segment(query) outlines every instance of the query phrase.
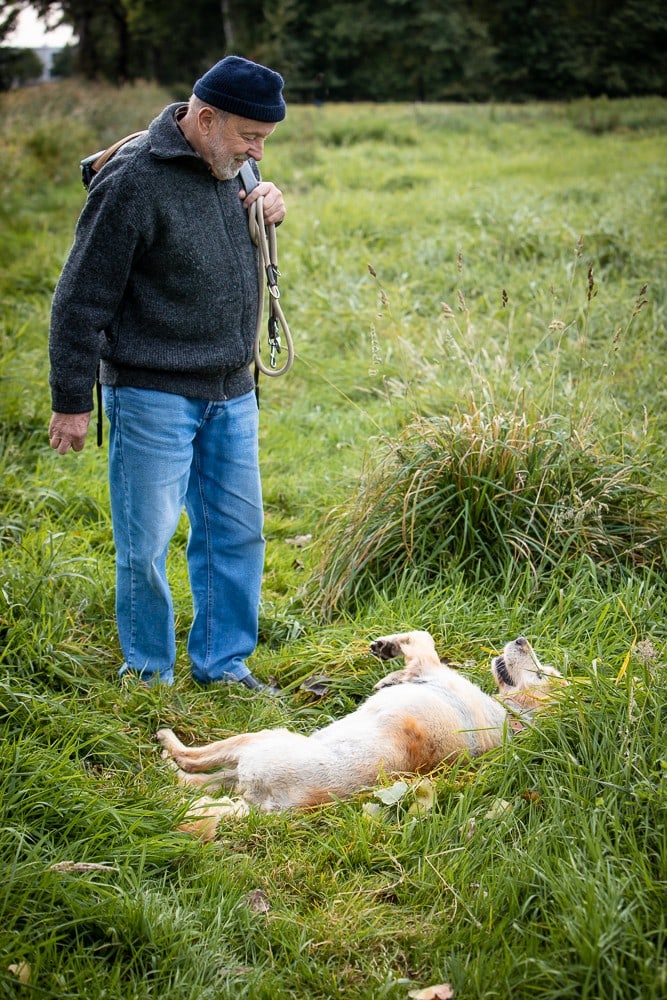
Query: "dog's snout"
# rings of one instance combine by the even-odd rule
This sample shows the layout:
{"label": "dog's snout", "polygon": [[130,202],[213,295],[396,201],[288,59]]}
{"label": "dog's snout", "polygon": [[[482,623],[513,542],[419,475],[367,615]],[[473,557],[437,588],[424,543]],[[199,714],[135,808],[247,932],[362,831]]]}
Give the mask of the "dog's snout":
{"label": "dog's snout", "polygon": [[523,650],[529,648],[529,643],[527,639],[523,636],[519,636],[515,641],[516,646]]}

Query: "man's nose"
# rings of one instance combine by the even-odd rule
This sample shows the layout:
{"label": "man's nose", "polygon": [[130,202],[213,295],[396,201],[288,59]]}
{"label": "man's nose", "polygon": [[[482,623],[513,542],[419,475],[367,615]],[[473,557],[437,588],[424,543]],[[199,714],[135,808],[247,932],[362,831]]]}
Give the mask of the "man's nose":
{"label": "man's nose", "polygon": [[257,161],[259,161],[263,158],[264,143],[264,139],[257,139],[252,141],[248,144],[247,151],[248,155]]}

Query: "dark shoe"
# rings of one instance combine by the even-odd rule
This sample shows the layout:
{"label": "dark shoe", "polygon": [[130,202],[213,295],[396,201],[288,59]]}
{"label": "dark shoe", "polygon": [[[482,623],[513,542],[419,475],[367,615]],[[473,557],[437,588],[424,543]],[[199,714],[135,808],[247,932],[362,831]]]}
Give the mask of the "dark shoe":
{"label": "dark shoe", "polygon": [[280,689],[274,686],[265,684],[259,681],[251,674],[250,674],[240,679],[239,683],[240,683],[250,690],[258,693],[262,692],[271,695],[279,695]]}

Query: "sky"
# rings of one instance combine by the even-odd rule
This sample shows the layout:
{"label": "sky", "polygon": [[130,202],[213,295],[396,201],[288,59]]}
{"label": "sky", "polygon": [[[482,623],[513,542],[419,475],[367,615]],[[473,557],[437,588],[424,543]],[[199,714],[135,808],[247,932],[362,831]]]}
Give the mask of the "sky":
{"label": "sky", "polygon": [[72,30],[68,27],[62,27],[49,31],[45,27],[44,23],[38,20],[32,8],[28,8],[20,13],[17,29],[5,38],[4,44],[20,48],[27,48],[47,46],[59,47],[65,45],[73,39]]}

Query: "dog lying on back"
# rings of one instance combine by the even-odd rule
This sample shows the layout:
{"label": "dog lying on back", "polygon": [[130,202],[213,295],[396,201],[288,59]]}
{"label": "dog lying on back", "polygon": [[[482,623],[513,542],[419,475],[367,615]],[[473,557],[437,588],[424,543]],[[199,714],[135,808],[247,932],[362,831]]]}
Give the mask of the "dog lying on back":
{"label": "dog lying on back", "polygon": [[510,642],[492,662],[492,672],[499,690],[492,698],[459,672],[440,661],[431,635],[421,630],[377,638],[371,645],[371,653],[383,660],[404,656],[404,667],[385,676],[375,686],[374,692],[356,711],[307,736],[282,728],[238,735],[200,747],[185,747],[170,729],[161,729],[156,735],[182,783],[208,789],[224,786],[242,796],[241,800],[200,798],[189,811],[193,821],[180,827],[208,839],[222,815],[246,815],[251,804],[266,812],[313,807],[333,799],[345,798],[375,784],[381,775],[423,773],[462,757],[471,759],[499,745],[508,732],[527,724],[534,713],[553,699],[556,689],[566,683],[557,670],[542,665],[524,636]]}
{"label": "dog lying on back", "polygon": [[456,670],[441,662],[429,632],[415,631],[377,638],[371,645],[371,652],[384,661],[403,655],[405,666],[378,681],[372,694],[356,711],[307,736],[282,728],[241,734],[199,747],[185,747],[170,729],[161,729],[156,735],[182,783],[209,789],[223,786],[242,796],[241,800],[200,799],[188,815],[201,817],[181,828],[208,838],[222,815],[246,815],[251,804],[266,812],[313,807],[333,799],[345,798],[375,784],[381,775],[424,773],[462,757],[472,758],[500,745],[514,719],[524,725],[535,711],[553,698],[554,688],[565,683],[557,669],[541,666],[527,639],[520,637],[507,644],[502,655],[494,658],[491,668],[498,687],[498,696],[491,697]]}

